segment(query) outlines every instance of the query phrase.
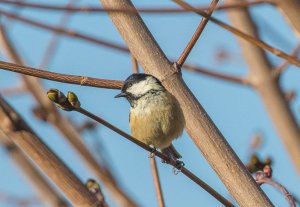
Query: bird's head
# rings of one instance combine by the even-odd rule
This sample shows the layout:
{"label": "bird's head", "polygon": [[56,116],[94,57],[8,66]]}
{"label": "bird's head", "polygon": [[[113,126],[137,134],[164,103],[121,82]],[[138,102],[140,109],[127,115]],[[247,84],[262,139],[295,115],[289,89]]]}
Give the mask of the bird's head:
{"label": "bird's head", "polygon": [[148,74],[136,73],[138,74],[133,74],[128,77],[125,81],[120,94],[116,95],[115,98],[124,97],[130,102],[137,100],[142,97],[150,93],[156,93],[154,92],[164,91],[165,89],[159,80],[153,76]]}

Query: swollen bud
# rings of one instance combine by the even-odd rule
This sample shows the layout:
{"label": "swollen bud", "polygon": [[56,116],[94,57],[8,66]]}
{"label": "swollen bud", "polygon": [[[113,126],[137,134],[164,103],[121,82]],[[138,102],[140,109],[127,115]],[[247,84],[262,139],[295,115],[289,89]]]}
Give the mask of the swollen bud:
{"label": "swollen bud", "polygon": [[48,98],[52,101],[60,108],[66,111],[71,111],[75,109],[69,102],[66,96],[60,91],[56,89],[50,89],[47,93]]}
{"label": "swollen bud", "polygon": [[79,100],[76,94],[70,91],[69,91],[67,95],[68,102],[75,108],[79,108],[80,106],[81,105]]}
{"label": "swollen bud", "polygon": [[88,180],[85,185],[88,190],[93,193],[95,193],[100,190],[100,187],[98,183],[93,179],[88,179]]}

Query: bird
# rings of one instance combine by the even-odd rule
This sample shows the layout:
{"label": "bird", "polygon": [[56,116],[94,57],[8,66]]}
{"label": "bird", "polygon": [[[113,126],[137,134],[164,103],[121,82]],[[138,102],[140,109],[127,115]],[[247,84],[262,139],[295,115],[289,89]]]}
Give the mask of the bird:
{"label": "bird", "polygon": [[148,145],[161,150],[161,152],[170,158],[176,160],[182,158],[171,142],[181,136],[185,126],[185,121],[183,112],[177,99],[169,92],[165,88],[157,78],[149,74],[139,73],[134,73],[125,80],[120,93],[114,97],[116,98],[125,97],[130,104],[129,122],[132,136],[142,142]]}

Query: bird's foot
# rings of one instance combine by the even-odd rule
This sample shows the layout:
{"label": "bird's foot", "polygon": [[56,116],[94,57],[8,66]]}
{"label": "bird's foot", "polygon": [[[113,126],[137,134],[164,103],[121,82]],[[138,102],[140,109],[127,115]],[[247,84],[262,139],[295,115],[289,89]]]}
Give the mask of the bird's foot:
{"label": "bird's foot", "polygon": [[176,164],[173,168],[173,173],[176,175],[181,172],[181,171],[184,166],[185,165],[183,161],[179,160],[176,160]]}
{"label": "bird's foot", "polygon": [[149,158],[153,158],[155,156],[156,148],[154,147],[153,146],[151,152],[150,150]]}

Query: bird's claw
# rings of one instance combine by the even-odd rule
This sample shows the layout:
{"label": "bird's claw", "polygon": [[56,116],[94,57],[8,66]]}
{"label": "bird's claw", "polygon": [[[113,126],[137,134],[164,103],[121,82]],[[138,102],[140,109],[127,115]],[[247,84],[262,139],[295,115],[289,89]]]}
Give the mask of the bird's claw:
{"label": "bird's claw", "polygon": [[157,148],[153,147],[150,152],[149,157],[149,158],[153,158],[155,155],[156,149]]}
{"label": "bird's claw", "polygon": [[173,173],[176,175],[181,172],[181,171],[184,166],[185,165],[183,161],[179,160],[176,160],[176,164],[173,168]]}

